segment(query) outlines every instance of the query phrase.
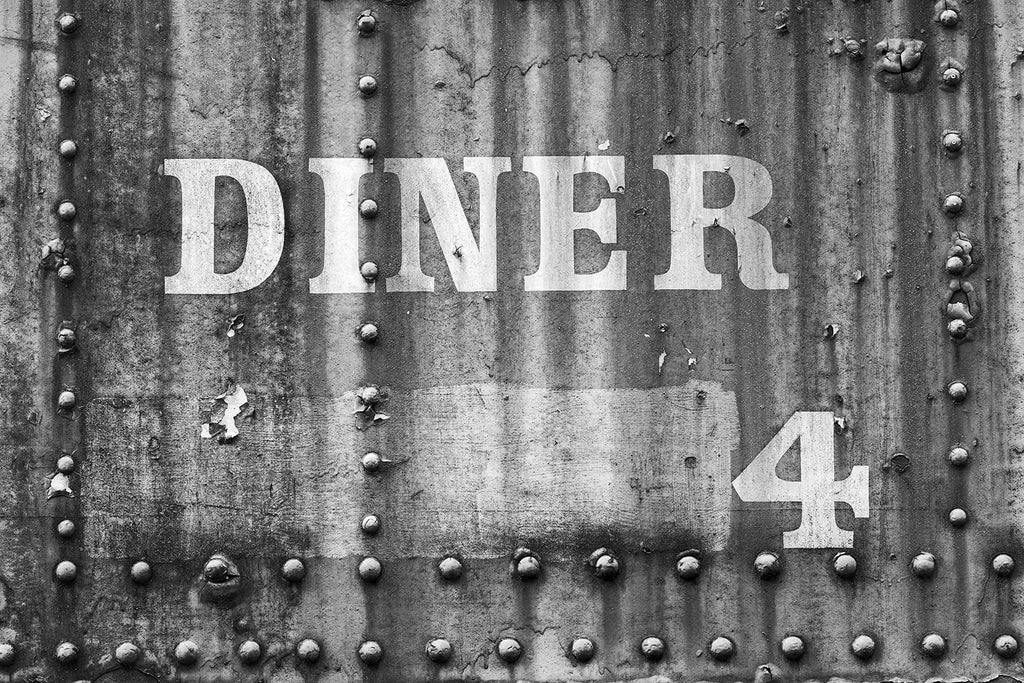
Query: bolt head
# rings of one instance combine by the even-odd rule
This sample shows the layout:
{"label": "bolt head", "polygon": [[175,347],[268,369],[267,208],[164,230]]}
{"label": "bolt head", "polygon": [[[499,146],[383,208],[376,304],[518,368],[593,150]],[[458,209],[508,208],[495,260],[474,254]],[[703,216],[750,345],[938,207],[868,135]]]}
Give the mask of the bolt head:
{"label": "bolt head", "polygon": [[67,665],[76,661],[79,654],[79,649],[75,644],[68,642],[62,642],[56,647],[55,654],[55,658],[60,664]]}
{"label": "bolt head", "polygon": [[959,214],[963,211],[965,203],[963,196],[959,194],[954,193],[948,195],[943,199],[942,206],[942,210],[948,215],[955,215]]}
{"label": "bolt head", "polygon": [[945,69],[942,75],[942,83],[948,87],[955,87],[959,85],[962,79],[962,72],[958,69],[954,67]]}
{"label": "bolt head", "polygon": [[0,666],[10,666],[14,661],[16,653],[13,644],[7,643],[0,643]]}
{"label": "bolt head", "polygon": [[586,662],[592,659],[595,653],[596,646],[592,640],[588,638],[582,637],[573,640],[570,647],[570,653],[575,660],[579,662]]}
{"label": "bolt head", "polygon": [[463,570],[463,565],[456,557],[447,557],[442,559],[438,566],[439,573],[444,580],[449,581],[456,581],[461,577]]}
{"label": "bolt head", "polygon": [[953,526],[958,528],[964,526],[967,522],[967,515],[966,511],[960,508],[954,508],[949,512],[948,517],[949,523]]}
{"label": "bolt head", "polygon": [[67,221],[73,220],[77,214],[77,210],[75,204],[69,200],[64,200],[58,205],[57,212],[60,219]]}
{"label": "bolt head", "polygon": [[718,661],[727,661],[733,656],[735,649],[733,642],[728,637],[720,636],[714,639],[710,644],[708,649],[712,657]]}
{"label": "bolt head", "polygon": [[1012,635],[1005,634],[997,637],[994,642],[994,650],[996,654],[1002,657],[1007,658],[1013,657],[1018,652],[1018,640]]}
{"label": "bolt head", "polygon": [[798,660],[805,654],[806,648],[803,639],[797,636],[787,636],[782,640],[780,645],[783,656],[790,660]]}
{"label": "bolt head", "polygon": [[950,463],[954,466],[959,467],[963,467],[967,465],[969,458],[969,452],[962,446],[955,446],[949,451],[948,458]]}
{"label": "bolt head", "polygon": [[117,646],[115,653],[115,658],[122,666],[129,667],[137,663],[141,653],[139,648],[134,643],[126,642]]}
{"label": "bolt head", "polygon": [[451,659],[453,651],[452,646],[449,641],[443,638],[437,638],[428,642],[425,647],[425,655],[432,661],[439,664],[448,662]]}
{"label": "bolt head", "polygon": [[854,556],[846,552],[841,552],[836,554],[833,560],[833,567],[836,574],[841,577],[848,579],[853,577],[857,570],[857,562]]}
{"label": "bolt head", "polygon": [[366,158],[371,158],[375,155],[377,148],[377,143],[371,138],[362,138],[359,143],[359,151],[362,156]]}
{"label": "bolt head", "polygon": [[175,658],[178,664],[185,666],[194,664],[198,659],[199,650],[198,645],[193,641],[189,640],[185,640],[178,643],[175,648],[174,653]]}
{"label": "bolt head", "polygon": [[954,9],[944,9],[939,16],[939,21],[943,26],[951,28],[957,26],[960,20],[959,12]]}
{"label": "bolt head", "polygon": [[496,650],[499,658],[506,662],[512,663],[516,661],[521,657],[523,649],[521,643],[517,640],[513,638],[503,638],[497,643]]}
{"label": "bolt head", "polygon": [[995,573],[1000,576],[1008,576],[1013,573],[1015,566],[1015,561],[1010,555],[1003,553],[995,556],[992,561],[992,567]]}
{"label": "bolt head", "polygon": [[947,331],[952,339],[960,340],[966,337],[968,330],[966,322],[960,319],[953,319],[947,325]]}
{"label": "bolt head", "polygon": [[364,75],[359,80],[358,85],[359,91],[368,97],[376,92],[378,85],[376,78],[371,75]]}
{"label": "bolt head", "polygon": [[63,74],[58,81],[58,88],[61,93],[68,95],[73,93],[76,91],[78,84],[77,79],[73,76],[69,74]]}
{"label": "bolt head", "polygon": [[262,655],[262,649],[259,643],[253,640],[247,640],[240,644],[238,648],[238,654],[241,661],[246,664],[254,664],[258,662]]}
{"label": "bolt head", "polygon": [[962,135],[958,132],[953,131],[945,133],[942,137],[942,145],[947,154],[959,154],[963,149],[964,143]]}
{"label": "bolt head", "polygon": [[77,567],[72,561],[65,560],[58,563],[55,568],[55,576],[58,581],[66,584],[71,583],[76,579],[77,573]]}
{"label": "bolt head", "polygon": [[291,558],[286,560],[281,569],[282,577],[289,582],[294,583],[302,582],[306,575],[306,570],[303,562],[296,558]]}
{"label": "bolt head", "polygon": [[76,142],[70,139],[64,139],[59,144],[59,153],[63,158],[68,159],[74,158],[77,155],[78,149]]}
{"label": "bolt head", "polygon": [[143,585],[151,581],[153,574],[151,566],[147,561],[138,561],[133,564],[130,569],[130,575],[132,580],[137,584]]}
{"label": "bolt head", "polygon": [[378,265],[374,262],[368,261],[361,265],[360,269],[360,273],[364,280],[371,282],[375,281],[379,273]]}
{"label": "bolt head", "polygon": [[528,580],[536,578],[540,574],[541,570],[540,560],[536,557],[532,555],[526,555],[518,560],[516,564],[516,573],[519,578]]}
{"label": "bolt head", "polygon": [[358,573],[362,580],[369,583],[374,583],[379,580],[382,573],[382,566],[379,560],[374,557],[366,557],[360,563],[358,567]]}
{"label": "bolt head", "polygon": [[75,533],[76,528],[75,524],[72,520],[66,519],[58,523],[57,528],[57,534],[63,538],[71,538]]}
{"label": "bolt head", "polygon": [[678,558],[676,562],[675,569],[678,577],[684,580],[693,581],[699,577],[701,570],[700,561],[698,557],[691,555],[685,555]]}
{"label": "bolt head", "polygon": [[372,666],[376,665],[382,660],[383,654],[382,648],[378,642],[370,640],[360,644],[357,653],[360,660],[365,664]]}
{"label": "bolt head", "polygon": [[929,578],[934,575],[936,568],[936,558],[931,552],[921,552],[912,559],[911,566],[912,572],[917,576],[921,578]]}
{"label": "bolt head", "polygon": [[757,574],[763,579],[771,579],[779,575],[782,569],[781,561],[777,553],[766,551],[761,553],[755,558],[754,567]]}
{"label": "bolt head", "polygon": [[76,404],[76,396],[71,390],[63,390],[58,396],[58,408],[65,411],[68,411],[74,408]]}
{"label": "bolt head", "polygon": [[75,470],[75,460],[69,455],[63,455],[58,460],[56,464],[56,468],[60,473],[69,474]]}
{"label": "bolt head", "polygon": [[69,13],[63,13],[58,16],[57,21],[58,28],[61,33],[67,35],[74,33],[80,27],[81,23],[80,19],[76,15]]}
{"label": "bolt head", "polygon": [[372,219],[378,215],[378,206],[376,201],[372,199],[364,199],[359,205],[359,213],[363,218]]}
{"label": "bolt head", "polygon": [[373,473],[379,471],[382,461],[380,455],[375,452],[369,452],[362,456],[361,462],[363,469],[367,472]]}
{"label": "bolt head", "polygon": [[359,329],[359,336],[362,341],[369,343],[375,342],[378,338],[379,334],[379,330],[377,325],[373,323],[363,323]]}
{"label": "bolt head", "polygon": [[608,580],[614,579],[618,575],[620,567],[619,562],[615,556],[610,554],[601,554],[596,560],[594,566],[594,571],[596,576],[603,579]]}
{"label": "bolt head", "polygon": [[929,633],[923,638],[920,646],[922,653],[929,657],[934,658],[942,656],[946,650],[946,641],[942,636],[936,633]]}
{"label": "bolt head", "polygon": [[225,558],[218,556],[214,556],[207,561],[204,567],[203,573],[206,580],[211,583],[218,584],[227,582],[231,577],[231,567]]}
{"label": "bolt head", "polygon": [[57,338],[58,346],[63,350],[69,350],[75,347],[77,339],[76,333],[73,329],[67,328],[63,328],[58,331]]}
{"label": "bolt head", "polygon": [[650,661],[659,661],[664,657],[665,651],[665,643],[661,638],[653,636],[648,636],[642,640],[640,646],[641,652],[646,659]]}
{"label": "bolt head", "polygon": [[75,278],[76,274],[74,268],[70,265],[66,264],[59,267],[57,271],[57,276],[60,281],[66,285],[70,284]]}
{"label": "bolt head", "polygon": [[961,380],[953,380],[947,387],[947,392],[950,398],[956,403],[962,402],[967,398],[968,392],[968,386]]}
{"label": "bolt head", "polygon": [[373,514],[365,516],[361,521],[360,527],[363,532],[368,535],[376,535],[379,531],[381,522],[378,516]]}
{"label": "bolt head", "polygon": [[376,30],[377,22],[375,17],[370,12],[370,10],[365,10],[359,17],[357,21],[357,27],[360,34],[365,35],[370,35]]}
{"label": "bolt head", "polygon": [[312,639],[304,639],[296,645],[296,655],[299,660],[306,663],[314,663],[320,658],[321,650],[319,643]]}
{"label": "bolt head", "polygon": [[876,647],[875,639],[867,635],[863,634],[858,636],[851,642],[851,652],[858,658],[864,660],[870,659],[874,654]]}

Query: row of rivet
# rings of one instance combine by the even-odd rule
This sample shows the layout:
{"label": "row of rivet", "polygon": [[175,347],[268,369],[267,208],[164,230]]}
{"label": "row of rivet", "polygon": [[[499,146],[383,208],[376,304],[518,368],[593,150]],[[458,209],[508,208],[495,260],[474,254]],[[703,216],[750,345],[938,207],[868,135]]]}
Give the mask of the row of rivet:
{"label": "row of rivet", "polygon": [[[448,663],[454,655],[454,647],[447,638],[433,638],[425,644],[424,654],[430,661],[440,664]],[[597,650],[596,642],[588,637],[576,637],[568,645],[565,654],[580,663],[587,663],[595,657]],[[494,650],[500,659],[509,663],[517,662],[524,653],[524,646],[516,638],[506,637],[495,642]],[[793,661],[801,659],[807,653],[807,641],[799,635],[788,635],[779,642],[779,650],[786,659]],[[945,654],[948,648],[948,640],[939,633],[932,632],[923,636],[919,644],[920,651],[928,657],[937,658]],[[723,662],[730,660],[737,650],[733,640],[724,635],[715,637],[706,647],[712,659]],[[875,637],[861,633],[850,642],[850,652],[859,659],[866,660],[873,658],[878,646]],[[658,636],[647,636],[640,641],[638,649],[648,661],[658,661],[664,658],[667,648],[665,641]],[[356,653],[360,661],[372,667],[383,661],[384,649],[377,640],[365,640],[358,647]],[[311,665],[320,659],[322,650],[320,643],[307,637],[295,645],[294,652],[298,660]],[[189,666],[198,662],[200,649],[192,639],[179,642],[174,650],[175,661],[182,666]],[[114,658],[121,666],[130,667],[136,665],[142,657],[142,650],[134,643],[124,642],[115,649]],[[264,655],[262,644],[254,640],[246,640],[237,647],[237,654],[241,662],[248,665],[256,665]],[[997,655],[1007,658],[1015,656],[1020,646],[1015,636],[1002,633],[993,640],[993,650]],[[70,642],[61,642],[55,650],[55,658],[60,664],[68,666],[76,663],[80,654],[78,646]],[[3,642],[0,646],[0,666],[10,666],[17,656],[14,645]]]}

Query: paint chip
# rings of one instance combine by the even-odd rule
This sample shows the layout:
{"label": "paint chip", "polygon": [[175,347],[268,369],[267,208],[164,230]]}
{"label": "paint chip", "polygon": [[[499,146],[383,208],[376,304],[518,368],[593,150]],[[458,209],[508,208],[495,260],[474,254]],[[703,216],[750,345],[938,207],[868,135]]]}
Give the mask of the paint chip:
{"label": "paint chip", "polygon": [[249,403],[243,387],[230,380],[226,391],[213,399],[213,404],[210,410],[208,421],[203,423],[201,427],[201,438],[210,439],[216,437],[219,444],[229,443],[238,437],[239,431],[236,422],[236,418],[254,417],[255,410]]}
{"label": "paint chip", "polygon": [[605,151],[609,149],[610,147],[610,140],[606,140],[598,144],[598,149],[601,151]]}

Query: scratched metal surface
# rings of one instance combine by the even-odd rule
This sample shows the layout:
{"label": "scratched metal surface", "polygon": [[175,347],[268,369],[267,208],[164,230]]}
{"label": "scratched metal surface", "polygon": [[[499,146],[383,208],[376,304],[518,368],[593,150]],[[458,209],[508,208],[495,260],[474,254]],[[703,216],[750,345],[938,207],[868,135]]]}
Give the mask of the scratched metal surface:
{"label": "scratched metal surface", "polygon": [[[13,680],[392,681],[445,680],[744,680],[765,664],[785,680],[1020,676],[1021,661],[993,654],[993,638],[1022,630],[1020,577],[995,577],[989,562],[1000,551],[1024,558],[1020,533],[1022,424],[1020,184],[1022,63],[1017,62],[1024,12],[1012,2],[967,2],[957,29],[940,27],[929,2],[816,2],[793,8],[785,35],[775,29],[779,2],[625,2],[370,3],[267,0],[248,3],[4,2],[0,2],[0,266],[2,285],[0,634],[17,652],[0,674]],[[323,264],[323,190],[306,168],[312,157],[351,156],[365,134],[379,141],[378,158],[444,157],[455,172],[468,156],[512,156],[514,172],[498,181],[498,292],[456,293],[431,233],[423,243],[424,269],[438,279],[435,293],[313,296],[306,286]],[[177,269],[180,196],[160,170],[163,158],[242,157],[273,171],[288,210],[285,254],[272,279],[253,291],[231,296],[166,296],[162,279]],[[718,291],[653,291],[653,276],[668,269],[668,186],[652,154],[734,154],[763,163],[774,181],[774,198],[758,219],[771,230],[776,268],[791,277],[788,291],[752,291],[739,282],[733,239],[709,229],[708,268],[724,275]],[[521,171],[523,155],[624,155],[626,176],[618,207],[619,246],[629,250],[627,292],[523,292],[522,278],[537,269],[537,181]],[[800,506],[743,504],[729,484],[795,411],[831,411],[848,421],[836,434],[837,478],[858,464],[870,466],[870,517],[857,520],[841,505],[838,524],[855,532],[856,578],[843,581],[831,569],[833,549],[782,549],[782,532],[799,524]],[[946,254],[954,228],[967,232],[984,258],[972,278],[983,309],[967,341],[955,345],[945,332]],[[362,250],[389,276],[399,269],[398,189],[378,163],[363,192],[380,200],[381,217],[365,229]],[[873,44],[907,36],[925,41],[922,91],[890,93],[874,78]],[[201,439],[202,409],[231,379],[243,385],[255,410],[232,445]],[[243,255],[239,194],[225,185],[218,196],[218,265],[229,270]],[[217,551],[238,563],[243,589],[228,605],[204,601],[203,563]],[[386,424],[358,430],[350,391],[369,383],[390,387]],[[38,267],[40,247],[56,235],[74,240],[76,279],[69,288]],[[75,452],[74,497],[47,498],[47,484],[60,451]],[[510,577],[510,556],[522,544],[541,555],[544,573],[532,584]],[[585,558],[600,545],[617,552],[623,571],[611,584],[592,577]],[[701,548],[703,574],[692,584],[674,576],[675,553]],[[774,582],[757,578],[752,559],[765,549],[781,552],[785,570]],[[949,93],[938,88],[938,64],[950,56],[967,65],[963,84]],[[62,319],[77,324],[79,352],[58,357],[54,336]],[[435,565],[445,553],[461,553],[466,573],[452,585],[439,579]],[[518,638],[525,654],[514,666],[497,659],[492,644],[503,635]],[[437,636],[451,640],[454,658],[441,666],[424,657],[424,644]],[[361,582],[355,566],[368,553],[381,558],[384,575],[375,586]],[[355,650],[365,638],[380,641],[386,656],[376,669],[361,664]],[[607,251],[582,239],[576,251],[582,269],[600,270]],[[907,567],[919,550],[938,556],[936,576],[919,580]],[[943,129],[964,131],[966,151],[949,160],[938,145]],[[874,635],[879,649],[867,663],[852,656],[849,643],[860,632]],[[581,665],[565,654],[577,635],[594,639],[597,656]],[[52,20],[74,8],[85,23],[74,36],[58,37]],[[930,630],[947,637],[949,652],[931,660],[918,647]],[[802,661],[785,661],[778,641],[795,633],[808,644]],[[638,644],[648,634],[665,639],[666,658],[647,663]],[[129,640],[143,650],[135,669],[119,667],[113,649]],[[955,222],[939,210],[943,195],[964,193],[968,209]],[[303,558],[309,575],[295,587],[280,577],[288,557]],[[316,664],[298,663],[292,649],[307,636],[323,648]],[[944,455],[956,441],[971,445],[971,465],[953,470]],[[736,643],[733,659],[717,663],[706,648],[720,634]],[[254,667],[241,663],[235,648],[252,637],[266,652]],[[199,663],[179,666],[172,651],[185,638],[199,645]],[[378,321],[383,335],[371,349],[352,333],[364,320]],[[396,461],[371,477],[358,464],[368,449]],[[80,398],[72,419],[57,413],[56,395],[67,386]],[[61,640],[81,647],[77,664],[59,666],[52,653]],[[354,20],[368,6],[380,22],[373,36],[359,37]],[[127,569],[140,558],[152,563],[153,581],[136,587]],[[53,566],[64,558],[79,564],[74,584],[56,583]],[[592,207],[607,190],[581,180],[576,203]],[[959,376],[971,389],[962,405],[948,401],[945,384]],[[79,206],[74,224],[60,224],[53,209],[66,196]],[[364,100],[354,86],[364,72],[378,76],[380,90]],[[60,96],[54,82],[67,71],[81,80],[74,96]],[[77,159],[60,160],[55,143],[68,136],[81,144]],[[372,511],[383,519],[377,537],[360,535],[359,520]],[[841,39],[866,40],[867,59],[851,60]],[[454,179],[472,215],[476,190],[457,172]],[[945,519],[954,506],[968,510],[969,523],[956,530]],[[65,516],[79,525],[70,540],[54,533]],[[246,327],[228,338],[227,320],[240,312]],[[728,201],[728,185],[710,185],[708,195]],[[723,119],[746,119],[747,135]]]}

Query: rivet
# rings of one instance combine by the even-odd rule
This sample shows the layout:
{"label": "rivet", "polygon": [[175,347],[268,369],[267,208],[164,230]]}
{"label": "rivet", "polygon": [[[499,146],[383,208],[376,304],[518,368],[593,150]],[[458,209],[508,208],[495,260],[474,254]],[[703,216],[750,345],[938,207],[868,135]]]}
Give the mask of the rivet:
{"label": "rivet", "polygon": [[59,153],[63,158],[68,159],[74,158],[77,155],[78,149],[76,142],[70,139],[64,139],[59,144]]}
{"label": "rivet", "polygon": [[137,663],[141,654],[139,648],[134,643],[126,642],[117,646],[115,653],[116,660],[123,666],[130,667]]}
{"label": "rivet", "polygon": [[378,339],[379,331],[378,326],[373,323],[363,323],[359,329],[359,336],[362,341],[368,343],[373,343]]}
{"label": "rivet", "polygon": [[238,650],[238,654],[241,661],[246,664],[254,664],[258,662],[262,654],[262,649],[259,643],[253,640],[246,640],[239,645]]}
{"label": "rivet", "polygon": [[375,93],[378,86],[376,78],[371,75],[364,75],[359,79],[358,86],[360,92],[367,96],[369,96]]}
{"label": "rivet", "polygon": [[64,264],[58,268],[57,275],[58,278],[63,284],[68,285],[75,279],[76,274],[74,268],[68,264]]}
{"label": "rivet", "polygon": [[70,411],[76,406],[76,396],[71,390],[63,390],[58,396],[58,409],[65,411]]}
{"label": "rivet", "polygon": [[586,662],[591,660],[595,653],[596,647],[594,642],[589,638],[584,637],[574,638],[570,646],[570,654],[577,662]]}
{"label": "rivet", "polygon": [[358,572],[360,576],[365,582],[374,583],[379,579],[382,573],[382,566],[380,562],[377,558],[371,556],[363,559],[358,566]]}
{"label": "rivet", "polygon": [[377,278],[379,271],[377,264],[371,261],[367,261],[362,264],[360,268],[360,273],[364,280],[368,282],[372,282]]}
{"label": "rivet", "polygon": [[377,472],[381,466],[382,460],[379,454],[375,452],[369,452],[362,456],[361,463],[365,471],[372,473]]}
{"label": "rivet", "polygon": [[357,653],[360,660],[367,665],[373,666],[379,663],[383,657],[383,652],[380,644],[376,641],[369,640],[360,644]]}
{"label": "rivet", "polygon": [[956,131],[946,131],[942,136],[941,143],[947,155],[954,156],[958,155],[962,152],[964,144],[963,138],[960,132]]}
{"label": "rivet", "polygon": [[81,22],[79,17],[73,14],[65,12],[59,15],[57,19],[57,24],[60,32],[67,35],[75,32],[80,26]]}
{"label": "rivet", "polygon": [[65,200],[60,202],[57,208],[57,213],[59,218],[66,221],[73,220],[77,214],[77,210],[75,204],[69,200]]}
{"label": "rivet", "polygon": [[541,565],[540,558],[534,553],[526,548],[519,548],[513,555],[514,574],[523,580],[529,580],[537,578],[541,571]]}
{"label": "rivet", "polygon": [[439,562],[438,569],[441,577],[447,581],[456,581],[461,577],[463,569],[462,563],[456,557],[446,557]]}
{"label": "rivet", "polygon": [[851,652],[858,658],[864,660],[870,659],[874,654],[876,647],[875,640],[870,636],[862,634],[854,638],[851,644]]}
{"label": "rivet", "polygon": [[960,275],[965,271],[967,266],[963,258],[956,256],[952,256],[947,259],[946,266],[947,273],[954,275]]}
{"label": "rivet", "polygon": [[612,580],[618,575],[620,567],[617,559],[611,551],[602,547],[592,552],[588,559],[588,563],[597,577],[606,580]]}
{"label": "rivet", "polygon": [[921,552],[912,559],[911,566],[912,572],[917,576],[921,578],[929,578],[934,575],[936,568],[936,558],[931,552]]}
{"label": "rivet", "polygon": [[77,566],[72,562],[67,560],[63,560],[56,565],[55,570],[55,576],[57,580],[63,583],[71,583],[76,579],[77,573]]}
{"label": "rivet", "polygon": [[803,639],[797,636],[788,636],[782,639],[780,646],[783,656],[790,660],[797,660],[804,656],[806,649]]}
{"label": "rivet", "polygon": [[227,582],[235,574],[232,570],[231,564],[223,555],[214,555],[204,564],[203,575],[207,581],[214,584],[221,584]]}
{"label": "rivet", "polygon": [[79,650],[77,646],[70,642],[62,642],[57,647],[55,651],[55,657],[58,662],[63,665],[68,665],[74,663],[77,659],[79,654]]}
{"label": "rivet", "polygon": [[63,538],[69,538],[73,536],[75,532],[75,525],[73,521],[68,519],[65,519],[58,523],[57,528],[57,534]]}
{"label": "rivet", "polygon": [[947,387],[947,392],[949,396],[955,403],[959,403],[965,400],[968,394],[968,388],[965,382],[961,380],[953,380]]}
{"label": "rivet", "polygon": [[174,653],[175,658],[178,664],[185,666],[194,664],[198,659],[199,650],[198,645],[193,641],[189,640],[185,640],[178,643],[175,648]]}
{"label": "rivet", "polygon": [[956,27],[961,19],[959,13],[954,9],[946,9],[942,10],[939,16],[939,22],[944,26],[950,28]]}
{"label": "rivet", "polygon": [[995,639],[993,647],[996,654],[1002,657],[1007,658],[1013,657],[1018,652],[1018,640],[1012,635],[1005,634],[999,636]]}
{"label": "rivet", "polygon": [[857,568],[857,562],[853,555],[847,552],[838,552],[833,559],[833,569],[838,576],[849,579],[855,575]]}
{"label": "rivet", "polygon": [[75,460],[69,455],[63,455],[57,460],[56,467],[57,471],[65,474],[69,474],[73,472],[75,468]]}
{"label": "rivet", "polygon": [[0,666],[10,666],[14,661],[16,653],[13,644],[7,643],[0,643]]}
{"label": "rivet", "polygon": [[665,651],[665,643],[661,638],[654,636],[648,636],[643,639],[640,646],[641,652],[646,659],[650,661],[659,661],[664,657]]}
{"label": "rivet", "polygon": [[425,654],[430,660],[436,663],[443,663],[448,662],[451,658],[453,650],[449,641],[443,638],[436,638],[428,642],[425,647]]}
{"label": "rivet", "polygon": [[942,204],[942,210],[948,215],[956,215],[961,213],[964,209],[965,201],[962,195],[958,193],[951,193],[944,198]]}
{"label": "rivet", "polygon": [[302,582],[306,575],[306,570],[303,562],[296,558],[289,558],[283,565],[281,571],[283,578],[289,582],[294,583]]}
{"label": "rivet", "polygon": [[946,641],[942,636],[936,633],[929,633],[922,639],[920,647],[923,654],[932,658],[937,658],[943,655],[946,650]]}
{"label": "rivet", "polygon": [[147,561],[137,561],[130,567],[130,575],[132,580],[137,584],[146,584],[150,582],[153,574],[151,566]]}
{"label": "rivet", "polygon": [[58,352],[63,354],[74,350],[77,340],[77,336],[75,330],[66,324],[62,324],[57,333],[56,338],[58,346]]}
{"label": "rivet", "polygon": [[961,70],[954,67],[948,67],[942,73],[941,78],[942,84],[949,88],[954,88],[960,85],[963,75]]}
{"label": "rivet", "polygon": [[947,325],[947,330],[951,338],[959,340],[967,336],[968,327],[966,322],[960,319],[952,319]]}
{"label": "rivet", "polygon": [[1010,555],[1003,553],[995,556],[992,561],[992,567],[995,573],[1000,576],[1007,576],[1013,573],[1015,566],[1015,561]]}
{"label": "rivet", "polygon": [[692,581],[699,577],[701,570],[699,551],[685,551],[677,556],[675,568],[677,576],[683,580]]}
{"label": "rivet", "polygon": [[950,524],[955,527],[963,527],[967,522],[967,515],[966,511],[960,508],[953,508],[948,515],[948,519]]}
{"label": "rivet", "polygon": [[763,579],[771,579],[779,575],[782,569],[781,561],[777,553],[769,551],[764,551],[757,555],[754,563],[754,567],[757,574]]}
{"label": "rivet", "polygon": [[371,514],[366,516],[361,520],[360,527],[363,532],[368,535],[376,535],[379,531],[381,523],[379,517],[376,515]]}
{"label": "rivet", "polygon": [[375,155],[377,148],[377,143],[371,138],[364,138],[360,140],[358,147],[361,155],[366,158],[371,158]]}
{"label": "rivet", "polygon": [[371,34],[375,31],[377,22],[370,10],[364,10],[360,15],[357,21],[357,27],[360,34],[365,35]]}
{"label": "rivet", "polygon": [[969,458],[969,452],[962,446],[956,445],[949,451],[948,458],[949,462],[954,466],[959,467],[963,467],[967,465]]}
{"label": "rivet", "polygon": [[372,219],[378,215],[378,206],[376,201],[372,199],[364,199],[359,205],[359,213],[363,218]]}
{"label": "rivet", "polygon": [[712,657],[718,661],[727,661],[733,656],[735,649],[733,642],[728,638],[724,636],[718,636],[709,644],[709,651]]}
{"label": "rivet", "polygon": [[319,643],[312,639],[304,639],[296,645],[296,655],[298,659],[306,663],[314,663],[320,658],[321,650]]}
{"label": "rivet", "polygon": [[523,649],[521,643],[517,640],[513,638],[503,638],[497,643],[496,650],[498,655],[503,661],[511,663],[516,661],[521,657]]}
{"label": "rivet", "polygon": [[66,95],[72,94],[76,91],[78,84],[77,79],[73,76],[69,74],[64,74],[59,79],[57,85],[60,92]]}

